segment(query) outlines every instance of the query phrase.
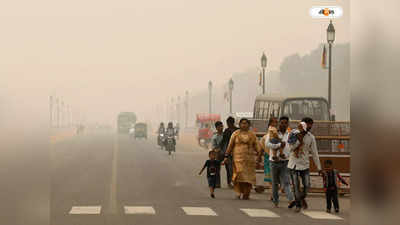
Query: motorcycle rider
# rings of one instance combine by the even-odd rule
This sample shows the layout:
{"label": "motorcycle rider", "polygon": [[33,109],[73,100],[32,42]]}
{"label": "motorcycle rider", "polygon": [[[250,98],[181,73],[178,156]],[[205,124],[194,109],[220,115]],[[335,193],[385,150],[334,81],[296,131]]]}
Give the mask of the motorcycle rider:
{"label": "motorcycle rider", "polygon": [[162,145],[161,134],[165,134],[165,129],[164,124],[165,123],[161,122],[158,130],[158,143],[161,147]]}
{"label": "motorcycle rider", "polygon": [[165,129],[164,124],[165,123],[161,122],[159,127],[158,134],[165,133]]}
{"label": "motorcycle rider", "polygon": [[174,145],[176,145],[175,134],[175,128],[173,127],[173,123],[171,122],[169,122],[166,130],[166,134],[167,136],[171,136],[173,137],[173,141]]}

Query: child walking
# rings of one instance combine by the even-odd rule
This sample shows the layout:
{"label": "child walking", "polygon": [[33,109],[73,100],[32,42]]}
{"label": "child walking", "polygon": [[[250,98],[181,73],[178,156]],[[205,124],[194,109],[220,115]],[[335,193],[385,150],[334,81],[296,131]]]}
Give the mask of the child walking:
{"label": "child walking", "polygon": [[220,160],[216,160],[216,155],[218,154],[214,151],[210,151],[209,154],[209,160],[206,161],[203,167],[199,173],[200,176],[206,168],[207,168],[207,177],[208,183],[210,190],[210,194],[212,198],[215,198],[214,191],[216,186],[217,180],[217,176],[219,172],[220,164],[221,166],[221,162]]}
{"label": "child walking", "polygon": [[338,189],[338,181],[346,185],[348,185],[346,181],[342,178],[337,170],[333,168],[333,162],[330,160],[326,160],[324,164],[324,170],[322,174],[323,178],[324,188],[325,189],[327,208],[326,210],[329,214],[331,211],[331,207],[333,202],[336,214],[337,213],[339,212]]}

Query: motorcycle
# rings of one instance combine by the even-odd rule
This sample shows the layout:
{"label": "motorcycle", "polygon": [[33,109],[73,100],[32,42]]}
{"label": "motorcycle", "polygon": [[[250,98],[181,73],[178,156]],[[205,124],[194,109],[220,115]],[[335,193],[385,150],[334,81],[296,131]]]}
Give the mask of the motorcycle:
{"label": "motorcycle", "polygon": [[172,135],[168,135],[166,139],[166,142],[165,147],[167,152],[168,150],[168,153],[170,156],[172,151],[175,152],[175,139],[173,138],[176,138]]}
{"label": "motorcycle", "polygon": [[161,148],[161,150],[163,150],[165,143],[165,135],[164,133],[160,133],[158,137],[158,144]]}

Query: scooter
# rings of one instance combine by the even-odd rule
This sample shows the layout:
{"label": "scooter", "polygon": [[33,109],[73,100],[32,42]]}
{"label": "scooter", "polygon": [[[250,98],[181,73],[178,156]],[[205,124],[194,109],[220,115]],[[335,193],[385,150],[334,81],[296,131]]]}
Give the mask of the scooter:
{"label": "scooter", "polygon": [[168,151],[168,154],[171,155],[171,152],[175,152],[175,145],[174,136],[170,135],[168,137],[167,135],[166,144],[166,151]]}
{"label": "scooter", "polygon": [[161,148],[162,151],[164,149],[165,141],[165,135],[164,133],[160,133],[158,137],[158,144]]}

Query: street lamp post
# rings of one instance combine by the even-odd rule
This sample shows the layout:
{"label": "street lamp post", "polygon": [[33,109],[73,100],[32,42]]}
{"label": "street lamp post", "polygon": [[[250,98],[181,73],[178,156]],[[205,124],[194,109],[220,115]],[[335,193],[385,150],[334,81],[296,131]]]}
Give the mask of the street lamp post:
{"label": "street lamp post", "polygon": [[327,41],[329,45],[329,61],[328,88],[328,102],[329,114],[331,118],[332,102],[332,91],[331,87],[332,77],[332,45],[335,40],[335,29],[332,23],[332,19],[327,29]]}
{"label": "street lamp post", "polygon": [[179,95],[177,98],[177,123],[181,124],[180,123],[180,118],[181,120],[180,115],[181,117],[180,112],[180,108],[181,110],[180,103],[181,100]]}
{"label": "street lamp post", "polygon": [[263,90],[263,94],[265,94],[265,69],[267,65],[267,58],[265,54],[264,52],[261,58],[261,64],[263,72],[263,80],[262,84]]}
{"label": "street lamp post", "polygon": [[64,127],[65,123],[65,108],[64,101],[61,101],[61,127]]}
{"label": "street lamp post", "polygon": [[174,115],[175,114],[174,110],[175,112],[174,107],[174,99],[172,96],[171,103],[171,116],[170,121],[172,122],[174,119]]}
{"label": "street lamp post", "polygon": [[185,126],[187,129],[188,125],[188,119],[189,111],[188,113],[189,109],[188,105],[189,103],[189,93],[187,90],[185,93]]}
{"label": "street lamp post", "polygon": [[233,83],[232,77],[229,81],[229,93],[230,97],[229,95],[230,105],[230,115],[232,115],[232,96],[234,81]]}
{"label": "street lamp post", "polygon": [[60,126],[60,104],[59,100],[60,102],[59,98],[56,98],[56,122],[57,120],[56,127],[59,128]]}
{"label": "street lamp post", "polygon": [[50,127],[53,128],[53,96],[50,96],[49,99],[49,105],[50,121]]}
{"label": "street lamp post", "polygon": [[212,81],[210,80],[208,84],[209,94],[209,114],[213,113],[212,112]]}

